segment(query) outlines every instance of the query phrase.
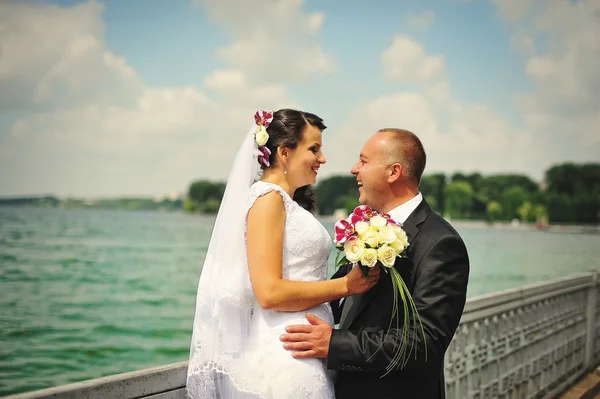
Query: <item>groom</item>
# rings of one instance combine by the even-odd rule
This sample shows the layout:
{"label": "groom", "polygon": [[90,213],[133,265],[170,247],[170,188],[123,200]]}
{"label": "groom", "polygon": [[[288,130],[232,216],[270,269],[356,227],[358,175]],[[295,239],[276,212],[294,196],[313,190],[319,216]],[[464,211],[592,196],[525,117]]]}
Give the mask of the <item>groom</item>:
{"label": "groom", "polygon": [[[408,286],[425,330],[425,343],[419,334],[414,348],[405,366],[386,374],[386,367],[393,357],[394,347],[402,338],[403,330],[394,328],[386,335],[390,320],[393,293],[390,279],[386,273],[382,273],[380,282],[374,288],[362,295],[347,298],[341,303],[332,303],[335,317],[341,329],[336,329],[309,313],[307,317],[310,325],[288,326],[281,338],[286,349],[292,350],[295,358],[327,358],[327,368],[337,371],[335,387],[336,399],[362,398],[445,399],[445,387],[443,369],[445,352],[459,323],[465,303],[469,269],[467,250],[459,234],[439,215],[433,212],[418,190],[419,183],[425,166],[426,156],[419,138],[409,131],[397,129],[382,129],[367,141],[360,154],[360,159],[350,172],[356,176],[359,187],[360,202],[389,215],[397,222],[401,222],[409,240],[407,258],[398,258],[395,266]],[[342,267],[332,278],[341,277],[350,270]]]}

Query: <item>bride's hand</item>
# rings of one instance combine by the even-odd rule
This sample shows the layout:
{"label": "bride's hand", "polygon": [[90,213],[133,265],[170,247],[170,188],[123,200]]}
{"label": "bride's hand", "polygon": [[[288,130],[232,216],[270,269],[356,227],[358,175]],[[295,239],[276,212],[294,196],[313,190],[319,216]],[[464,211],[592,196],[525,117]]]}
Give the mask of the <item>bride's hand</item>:
{"label": "bride's hand", "polygon": [[353,295],[364,293],[376,285],[379,280],[381,270],[379,266],[374,267],[369,269],[368,276],[369,277],[365,277],[361,269],[358,265],[354,265],[351,271],[345,276],[348,292],[348,296]]}

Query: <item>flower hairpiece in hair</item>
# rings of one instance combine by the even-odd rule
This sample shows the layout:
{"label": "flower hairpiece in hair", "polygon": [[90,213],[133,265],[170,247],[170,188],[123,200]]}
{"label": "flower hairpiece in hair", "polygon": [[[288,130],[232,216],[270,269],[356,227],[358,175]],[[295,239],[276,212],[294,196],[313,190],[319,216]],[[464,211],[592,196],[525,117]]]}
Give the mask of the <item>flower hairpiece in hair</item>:
{"label": "flower hairpiece in hair", "polygon": [[258,162],[266,167],[270,167],[269,159],[271,152],[266,146],[269,136],[266,130],[273,119],[273,113],[268,111],[260,110],[255,113],[255,122],[257,126],[254,135],[254,139],[257,145],[258,151],[257,149]]}

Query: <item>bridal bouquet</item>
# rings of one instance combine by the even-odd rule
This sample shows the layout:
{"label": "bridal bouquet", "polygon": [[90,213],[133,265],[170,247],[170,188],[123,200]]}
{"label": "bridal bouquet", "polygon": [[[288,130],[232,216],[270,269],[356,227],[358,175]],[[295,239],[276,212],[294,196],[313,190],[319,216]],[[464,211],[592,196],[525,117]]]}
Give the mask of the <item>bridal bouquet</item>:
{"label": "bridal bouquet", "polygon": [[353,212],[347,219],[336,222],[335,227],[335,242],[339,252],[336,258],[336,267],[348,264],[359,264],[366,277],[369,269],[378,265],[382,267],[384,271],[390,275],[394,295],[391,318],[388,333],[392,325],[392,321],[396,319],[396,327],[400,328],[400,318],[398,313],[401,305],[403,310],[402,325],[402,338],[399,346],[395,348],[394,356],[387,368],[388,372],[394,370],[399,364],[402,368],[406,363],[416,341],[417,333],[421,333],[425,339],[423,327],[418,313],[409,291],[400,274],[394,267],[397,257],[406,257],[406,250],[409,245],[406,234],[401,225],[392,220],[388,214],[381,214],[364,204],[355,208]]}

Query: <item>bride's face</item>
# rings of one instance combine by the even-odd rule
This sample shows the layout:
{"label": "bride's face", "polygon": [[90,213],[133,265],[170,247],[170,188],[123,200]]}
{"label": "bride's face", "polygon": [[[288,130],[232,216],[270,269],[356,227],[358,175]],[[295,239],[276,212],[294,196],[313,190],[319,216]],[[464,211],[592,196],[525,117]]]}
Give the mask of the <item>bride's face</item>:
{"label": "bride's face", "polygon": [[298,144],[296,148],[288,150],[287,168],[288,176],[288,181],[296,187],[300,187],[311,184],[315,184],[318,171],[320,166],[326,162],[326,159],[322,152],[322,133],[318,128],[309,125],[304,130],[302,139]]}

